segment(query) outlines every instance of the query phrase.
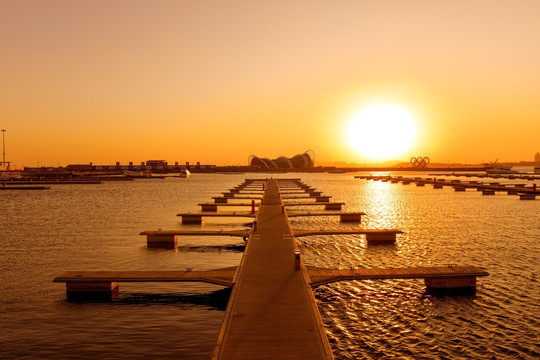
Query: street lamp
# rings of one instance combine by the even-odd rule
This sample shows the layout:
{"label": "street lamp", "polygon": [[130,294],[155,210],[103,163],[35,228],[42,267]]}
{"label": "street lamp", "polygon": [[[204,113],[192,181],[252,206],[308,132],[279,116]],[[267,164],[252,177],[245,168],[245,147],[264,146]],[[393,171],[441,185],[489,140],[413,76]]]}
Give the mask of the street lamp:
{"label": "street lamp", "polygon": [[5,160],[5,134],[6,130],[4,129],[2,129],[1,132],[2,132],[3,142],[3,160],[2,164],[4,167],[6,163]]}

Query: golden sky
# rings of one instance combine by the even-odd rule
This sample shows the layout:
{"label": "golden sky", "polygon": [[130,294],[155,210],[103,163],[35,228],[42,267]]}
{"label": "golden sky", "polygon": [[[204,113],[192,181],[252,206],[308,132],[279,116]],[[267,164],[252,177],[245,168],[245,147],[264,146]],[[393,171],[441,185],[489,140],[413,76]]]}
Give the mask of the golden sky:
{"label": "golden sky", "polygon": [[345,131],[352,114],[373,103],[382,102],[407,108],[415,117],[419,131],[414,145],[396,158],[406,161],[412,156],[429,156],[432,162],[474,162],[532,160],[540,145],[540,0],[416,0],[286,1],[74,0],[0,0],[0,127],[6,130],[6,159],[17,165],[62,165],[93,162],[97,164],[139,162],[151,159],[209,164],[246,164],[250,154],[274,158],[314,150],[317,161],[369,162],[373,160],[357,152],[347,143]]}

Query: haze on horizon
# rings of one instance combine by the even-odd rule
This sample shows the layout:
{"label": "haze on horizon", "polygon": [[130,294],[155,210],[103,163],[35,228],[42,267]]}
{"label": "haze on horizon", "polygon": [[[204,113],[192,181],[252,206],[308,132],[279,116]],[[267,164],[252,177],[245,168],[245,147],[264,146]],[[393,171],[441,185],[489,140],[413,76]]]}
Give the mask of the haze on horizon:
{"label": "haze on horizon", "polygon": [[250,154],[274,158],[314,150],[317,162],[373,162],[373,158],[356,152],[347,141],[347,129],[354,113],[379,102],[402,107],[413,113],[418,132],[412,146],[390,160],[407,160],[412,156],[429,156],[434,163],[531,160],[540,147],[540,21],[540,0],[405,1],[391,0],[343,1],[217,1],[65,0],[0,1],[0,35],[3,50],[0,59],[0,128],[6,129],[6,160],[21,166],[85,163],[105,164],[153,159],[219,164],[246,164]]}

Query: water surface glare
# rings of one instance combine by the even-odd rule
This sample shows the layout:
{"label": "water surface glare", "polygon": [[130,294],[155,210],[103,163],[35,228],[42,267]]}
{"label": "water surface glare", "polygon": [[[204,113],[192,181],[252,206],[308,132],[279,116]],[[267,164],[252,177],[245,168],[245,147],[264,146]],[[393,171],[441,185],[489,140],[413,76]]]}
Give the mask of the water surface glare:
{"label": "water surface glare", "polygon": [[[0,191],[1,237],[0,268],[1,300],[0,357],[8,359],[145,359],[152,358],[209,359],[224,315],[222,286],[198,283],[120,283],[120,297],[112,303],[66,302],[64,283],[52,283],[53,278],[68,270],[183,270],[189,267],[202,270],[239,265],[244,242],[239,237],[179,237],[179,251],[146,248],[146,237],[138,235],[143,230],[185,228],[176,216],[177,212],[198,211],[198,206],[248,178],[272,175],[217,175],[195,174],[189,179],[143,180],[126,183],[112,182],[99,185],[52,186],[51,190],[35,192]],[[514,195],[483,196],[474,190],[456,193],[452,188],[436,189],[355,179],[352,174],[286,174],[278,177],[299,177],[336,201],[346,202],[344,210],[367,212],[360,224],[341,224],[337,217],[291,218],[291,226],[300,229],[341,228],[397,228],[403,230],[395,245],[367,245],[363,236],[343,235],[301,237],[298,241],[306,265],[326,267],[389,267],[455,265],[476,265],[486,268],[491,276],[478,279],[477,293],[452,296],[426,293],[422,280],[349,281],[322,286],[315,290],[319,308],[336,359],[534,359],[540,357],[540,315],[538,273],[540,266],[540,201],[521,201]],[[208,219],[202,229],[247,229],[246,219]]]}

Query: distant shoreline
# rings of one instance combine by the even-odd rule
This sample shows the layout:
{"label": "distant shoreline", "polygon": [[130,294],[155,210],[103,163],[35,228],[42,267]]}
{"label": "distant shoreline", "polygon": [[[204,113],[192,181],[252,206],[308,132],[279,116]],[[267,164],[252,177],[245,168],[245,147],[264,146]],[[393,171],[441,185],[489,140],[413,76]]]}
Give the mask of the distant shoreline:
{"label": "distant shoreline", "polygon": [[[365,172],[435,172],[439,171],[452,172],[484,172],[489,168],[476,166],[462,167],[456,167],[450,166],[446,167],[438,166],[429,166],[424,168],[404,167],[346,167],[318,166],[310,168],[296,169],[256,169],[246,166],[217,166],[210,169],[199,169],[190,166],[189,171],[192,173],[224,173],[228,174],[241,173],[342,173]],[[111,170],[107,171],[99,170],[74,171],[63,167],[41,167],[39,168],[26,168],[15,172],[20,172],[28,174],[40,174],[44,175],[61,174],[86,175],[122,175],[124,172],[120,170]],[[155,169],[150,171],[156,174],[179,173],[183,170],[177,169]],[[519,165],[523,167],[528,165]]]}

